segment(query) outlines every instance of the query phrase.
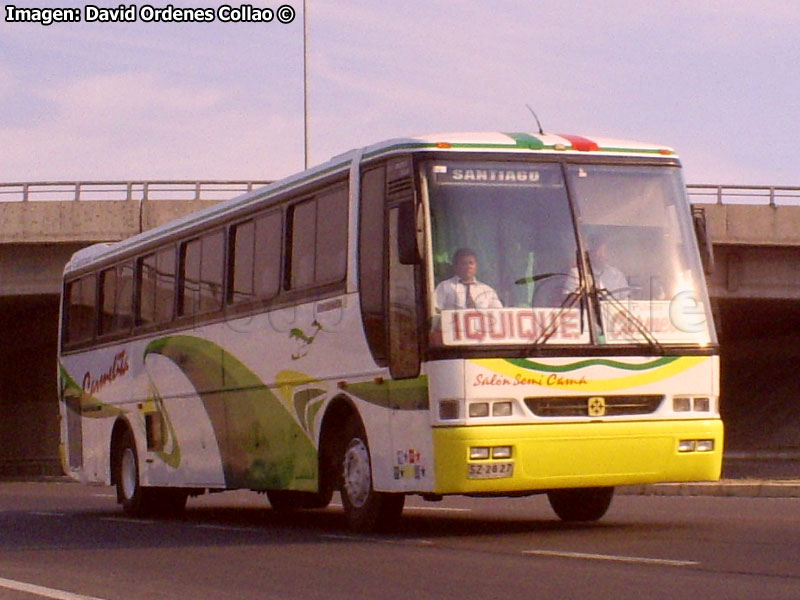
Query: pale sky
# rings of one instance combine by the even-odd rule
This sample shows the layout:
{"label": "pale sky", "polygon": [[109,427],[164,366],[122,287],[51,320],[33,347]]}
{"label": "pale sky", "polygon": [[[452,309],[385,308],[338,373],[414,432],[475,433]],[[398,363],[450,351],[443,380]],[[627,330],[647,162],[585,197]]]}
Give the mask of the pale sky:
{"label": "pale sky", "polygon": [[[454,0],[448,1],[308,0],[309,136],[311,165],[353,148],[393,137],[452,131],[536,131],[526,103],[535,109],[546,132],[633,139],[674,146],[682,158],[687,183],[787,185],[800,186],[800,150],[794,142],[800,126],[800,2],[796,0]],[[6,21],[7,6],[85,8],[88,4],[117,8],[121,2],[3,2],[0,17],[0,181],[167,179],[275,179],[303,169],[303,0],[231,2],[276,10],[283,4],[296,9],[293,23],[145,23],[57,23],[47,26]],[[225,2],[173,2],[172,7],[221,7]],[[164,8],[171,2],[152,0],[124,6]]]}

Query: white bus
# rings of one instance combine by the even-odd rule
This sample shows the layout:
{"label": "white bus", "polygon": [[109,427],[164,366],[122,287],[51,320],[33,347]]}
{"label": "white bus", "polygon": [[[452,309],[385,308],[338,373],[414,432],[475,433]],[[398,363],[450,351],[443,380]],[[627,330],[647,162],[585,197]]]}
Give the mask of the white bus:
{"label": "white bus", "polygon": [[371,530],[397,521],[408,493],[434,501],[446,495],[511,496],[546,493],[556,514],[564,520],[592,521],[604,516],[617,485],[718,479],[721,468],[724,430],[719,416],[719,360],[701,253],[676,154],[666,146],[564,135],[516,133],[461,133],[391,140],[339,156],[327,163],[119,243],[93,246],[77,252],[65,268],[59,361],[63,470],[76,480],[114,485],[123,510],[132,515],[181,510],[189,495],[240,488],[264,492],[276,510],[326,507],[334,491],[340,491],[347,521],[355,530]]}

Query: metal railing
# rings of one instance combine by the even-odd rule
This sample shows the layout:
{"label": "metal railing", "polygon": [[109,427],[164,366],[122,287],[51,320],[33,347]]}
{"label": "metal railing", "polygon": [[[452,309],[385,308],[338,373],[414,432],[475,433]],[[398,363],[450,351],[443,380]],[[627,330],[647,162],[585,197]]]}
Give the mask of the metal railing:
{"label": "metal railing", "polygon": [[[0,183],[0,202],[94,201],[121,201],[202,200],[216,201],[230,198],[272,182],[265,180],[154,180],[150,181],[109,181]],[[689,184],[687,189],[691,202],[698,204],[742,204],[775,206],[788,205],[800,205],[800,187],[735,185]]]}
{"label": "metal railing", "polygon": [[701,184],[687,184],[687,191],[691,202],[698,204],[734,204],[779,206],[800,205],[800,187],[778,186],[721,185]]}
{"label": "metal railing", "polygon": [[265,180],[239,180],[207,181],[155,180],[153,181],[122,181],[46,182],[0,183],[0,202],[41,202],[64,201],[116,201],[203,200],[216,201],[228,199],[269,183]]}

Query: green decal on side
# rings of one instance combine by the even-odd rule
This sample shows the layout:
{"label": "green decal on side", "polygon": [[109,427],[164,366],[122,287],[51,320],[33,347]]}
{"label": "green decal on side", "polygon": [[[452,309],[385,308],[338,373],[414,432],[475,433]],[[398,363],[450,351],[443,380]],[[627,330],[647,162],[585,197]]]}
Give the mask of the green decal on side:
{"label": "green decal on side", "polygon": [[[145,405],[148,409],[152,406],[152,411],[158,414],[166,428],[167,436],[163,443],[163,447],[155,450],[156,455],[166,464],[173,468],[179,468],[182,456],[177,436],[176,436],[174,427],[168,413],[165,409],[163,400],[154,383],[150,378],[150,391],[148,395],[148,401]],[[169,451],[165,450],[168,445]]]}
{"label": "green decal on side", "polygon": [[154,353],[168,358],[184,373],[202,400],[214,431],[220,450],[227,487],[249,487],[255,489],[291,489],[315,491],[317,483],[317,455],[310,436],[292,415],[293,410],[283,402],[244,364],[223,348],[208,340],[191,336],[180,335],[162,338],[149,343],[144,352],[144,358]]}
{"label": "green decal on side", "polygon": [[392,380],[387,381],[347,384],[347,391],[365,401],[379,406],[396,410],[425,410],[429,407],[427,377],[421,376],[414,379]]}
{"label": "green decal on side", "polygon": [[59,400],[64,403],[68,409],[83,417],[97,419],[116,417],[126,412],[121,409],[102,402],[78,385],[63,365],[59,363]]}

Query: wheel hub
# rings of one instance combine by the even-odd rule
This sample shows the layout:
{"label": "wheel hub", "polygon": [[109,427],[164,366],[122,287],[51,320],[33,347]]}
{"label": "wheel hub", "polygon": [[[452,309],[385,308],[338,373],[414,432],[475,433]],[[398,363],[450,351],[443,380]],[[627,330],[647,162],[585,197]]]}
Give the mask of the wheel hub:
{"label": "wheel hub", "polygon": [[369,496],[371,488],[371,477],[369,455],[367,448],[363,441],[359,439],[354,439],[347,448],[344,459],[344,486],[350,503],[356,507],[363,507]]}
{"label": "wheel hub", "polygon": [[131,448],[126,448],[123,452],[121,461],[120,478],[125,499],[129,500],[134,496],[138,482],[136,462],[135,454]]}

